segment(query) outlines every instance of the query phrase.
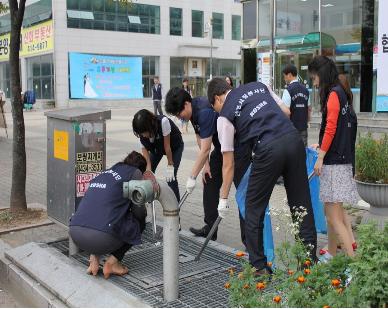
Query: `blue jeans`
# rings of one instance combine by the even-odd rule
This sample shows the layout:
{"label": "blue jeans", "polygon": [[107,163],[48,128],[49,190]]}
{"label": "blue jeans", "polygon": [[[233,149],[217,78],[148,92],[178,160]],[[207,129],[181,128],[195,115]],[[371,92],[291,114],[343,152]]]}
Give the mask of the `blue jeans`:
{"label": "blue jeans", "polygon": [[[174,172],[175,180],[170,182],[168,182],[169,187],[173,190],[178,202],[180,201],[180,196],[178,183],[177,178],[178,167],[179,168],[184,148],[184,144],[182,143],[178,148],[172,151],[172,156],[174,167]],[[155,171],[159,163],[163,157],[165,155],[161,154],[158,154],[150,153],[151,167],[152,172],[156,172]]]}

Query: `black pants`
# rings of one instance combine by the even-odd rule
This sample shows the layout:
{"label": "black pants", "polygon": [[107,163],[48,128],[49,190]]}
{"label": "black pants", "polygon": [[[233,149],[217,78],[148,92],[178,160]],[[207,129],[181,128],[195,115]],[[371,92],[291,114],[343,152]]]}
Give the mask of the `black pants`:
{"label": "black pants", "polygon": [[250,175],[246,199],[246,217],[245,228],[247,249],[249,253],[249,259],[251,264],[258,269],[262,269],[267,263],[263,247],[263,231],[265,210],[269,202],[273,189],[278,178],[282,175],[283,177],[289,205],[292,215],[296,213],[297,207],[301,206],[305,207],[307,214],[302,220],[299,231],[299,235],[305,245],[312,245],[310,254],[313,260],[316,260],[316,252],[317,238],[311,201],[306,166],[305,148],[298,132],[292,132],[262,146],[259,143],[254,150],[255,154],[253,158],[252,166],[252,170]]}
{"label": "black pants", "polygon": [[160,115],[164,115],[163,114],[161,103],[161,100],[153,100],[154,114],[157,115],[158,111]]}
{"label": "black pants", "polygon": [[218,216],[218,210],[219,196],[220,190],[222,183],[222,165],[223,159],[220,150],[215,149],[211,152],[209,161],[212,178],[206,177],[206,183],[204,183],[203,192],[204,219],[204,222],[211,228],[216,220]]}
{"label": "black pants", "polygon": [[[177,178],[177,174],[180,164],[184,148],[184,144],[182,142],[182,145],[173,151],[172,152],[172,157],[174,165],[174,172],[175,180],[168,182],[168,186],[173,190],[178,202],[180,201],[179,185],[178,184]],[[151,167],[152,172],[154,173],[159,163],[163,157],[165,155],[161,154],[155,154],[151,153],[150,155]]]}
{"label": "black pants", "polygon": [[299,133],[301,137],[305,147],[307,147],[308,141],[308,133],[307,129],[305,130],[303,130],[299,131]]}

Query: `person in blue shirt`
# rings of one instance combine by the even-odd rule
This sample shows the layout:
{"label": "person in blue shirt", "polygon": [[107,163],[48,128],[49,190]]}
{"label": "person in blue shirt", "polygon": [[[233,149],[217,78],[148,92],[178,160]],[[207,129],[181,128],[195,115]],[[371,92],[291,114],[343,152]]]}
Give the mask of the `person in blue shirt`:
{"label": "person in blue shirt", "polygon": [[162,158],[166,155],[167,161],[167,165],[164,171],[166,181],[172,190],[173,190],[178,202],[180,201],[180,196],[177,178],[177,174],[180,164],[184,147],[181,133],[179,129],[171,119],[163,115],[156,116],[151,112],[145,109],[142,109],[135,114],[132,123],[133,132],[140,140],[143,155],[147,162],[147,170],[151,171],[154,173]]}
{"label": "person in blue shirt", "polygon": [[235,157],[234,153],[235,147],[249,147],[253,153],[251,170],[245,203],[245,223],[246,245],[249,255],[249,263],[256,268],[256,276],[271,274],[272,270],[268,267],[263,245],[263,232],[265,211],[270,199],[275,184],[280,175],[283,175],[289,206],[294,219],[297,212],[305,213],[299,224],[299,235],[310,254],[311,260],[316,261],[316,250],[317,240],[305,162],[306,158],[305,149],[301,137],[286,115],[288,109],[283,103],[275,100],[271,90],[261,82],[254,82],[243,85],[233,90],[223,78],[213,78],[208,85],[208,98],[215,111],[219,113],[217,127],[223,158],[222,175],[223,181],[219,197],[218,212],[221,217],[226,217],[229,209],[228,198],[235,171],[234,166]]}
{"label": "person in blue shirt", "polygon": [[90,264],[86,272],[96,276],[99,269],[99,255],[110,254],[103,267],[103,273],[105,278],[109,278],[110,275],[123,275],[128,273],[128,268],[119,262],[123,259],[125,254],[133,245],[137,245],[141,243],[141,234],[145,228],[146,210],[145,205],[135,205],[128,199],[123,197],[123,183],[132,180],[141,180],[146,169],[147,162],[140,153],[133,151],[121,162],[104,171],[93,179],[90,184],[76,211],[70,219],[70,227],[69,232],[71,237],[77,246],[90,254]]}
{"label": "person in blue shirt", "polygon": [[[219,190],[222,183],[222,156],[218,139],[217,128],[217,122],[218,114],[211,107],[206,97],[198,97],[192,98],[188,92],[181,88],[176,87],[169,90],[166,96],[165,110],[169,114],[176,116],[177,118],[186,120],[191,122],[194,129],[199,150],[198,154],[190,175],[186,183],[186,192],[192,193],[196,185],[196,179],[202,169],[202,175],[204,186],[203,195],[204,217],[205,225],[198,229],[191,226],[190,231],[197,236],[206,237],[218,216],[217,205],[219,197]],[[217,232],[212,236],[212,240],[216,240]],[[213,151],[210,150],[213,143]]]}

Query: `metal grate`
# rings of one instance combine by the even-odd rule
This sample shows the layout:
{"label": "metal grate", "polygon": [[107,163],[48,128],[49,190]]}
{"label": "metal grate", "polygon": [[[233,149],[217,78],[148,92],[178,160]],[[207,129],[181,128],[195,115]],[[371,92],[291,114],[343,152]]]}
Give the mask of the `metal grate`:
{"label": "metal grate", "polygon": [[[147,223],[147,227],[142,236],[143,244],[130,249],[124,257],[123,262],[129,269],[129,274],[122,277],[112,276],[110,280],[119,287],[138,297],[151,306],[156,307],[181,307],[185,308],[210,307],[228,307],[228,291],[224,289],[224,283],[228,280],[229,276],[227,272],[228,267],[233,266],[237,268],[237,272],[241,270],[240,263],[233,254],[218,250],[212,247],[207,247],[202,256],[200,262],[194,262],[194,258],[200,249],[201,245],[190,238],[180,235],[180,259],[179,299],[173,302],[168,303],[163,300],[163,246],[155,240],[153,238],[151,225]],[[55,242],[50,244],[64,254],[68,253],[68,241]],[[73,258],[83,264],[88,266],[88,255],[84,252],[74,256]]]}

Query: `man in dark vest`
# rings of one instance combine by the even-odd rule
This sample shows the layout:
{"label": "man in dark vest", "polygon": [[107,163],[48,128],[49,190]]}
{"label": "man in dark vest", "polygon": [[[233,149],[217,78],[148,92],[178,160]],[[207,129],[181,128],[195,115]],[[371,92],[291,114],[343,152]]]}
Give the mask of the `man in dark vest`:
{"label": "man in dark vest", "polygon": [[293,65],[290,64],[285,66],[283,70],[283,76],[287,86],[283,93],[282,100],[286,106],[290,108],[291,115],[290,119],[300,134],[304,143],[305,147],[307,147],[308,133],[307,134],[308,123],[311,118],[311,104],[309,101],[309,93],[305,85],[298,81],[297,72],[297,68]]}
{"label": "man in dark vest", "polygon": [[[196,179],[202,169],[202,176],[204,185],[203,194],[203,202],[205,218],[205,226],[199,229],[191,227],[190,231],[197,236],[206,237],[218,216],[217,206],[219,198],[219,192],[222,182],[222,156],[218,139],[217,128],[217,122],[218,114],[211,107],[206,97],[199,97],[191,98],[190,94],[182,88],[175,87],[169,90],[166,96],[166,102],[165,106],[166,112],[179,118],[191,122],[196,134],[196,138],[199,149],[196,160],[186,184],[186,192],[192,193],[196,185]],[[212,236],[212,240],[216,240],[217,232]],[[210,150],[213,143],[213,151]]]}
{"label": "man in dark vest", "polygon": [[229,211],[228,198],[234,175],[234,154],[235,144],[240,146],[249,145],[253,151],[252,166],[246,198],[245,230],[246,236],[246,245],[249,255],[249,261],[257,270],[256,275],[270,274],[272,270],[268,267],[263,247],[263,231],[265,210],[268,204],[277,179],[283,175],[289,206],[294,219],[297,212],[303,211],[304,215],[299,225],[299,235],[310,254],[312,260],[316,261],[316,248],[317,238],[316,233],[305,162],[306,158],[304,146],[299,134],[285,114],[287,108],[281,101],[277,102],[267,86],[259,82],[252,82],[232,90],[223,78],[213,78],[209,84],[208,89],[208,98],[210,103],[219,114],[217,126],[223,161],[222,173],[223,179],[218,207],[218,212],[221,217],[225,217]]}
{"label": "man in dark vest", "polygon": [[152,97],[154,110],[154,114],[157,115],[158,111],[160,115],[163,115],[162,106],[161,108],[162,94],[162,86],[160,83],[159,78],[160,77],[156,76],[154,78],[154,84],[152,87]]}

